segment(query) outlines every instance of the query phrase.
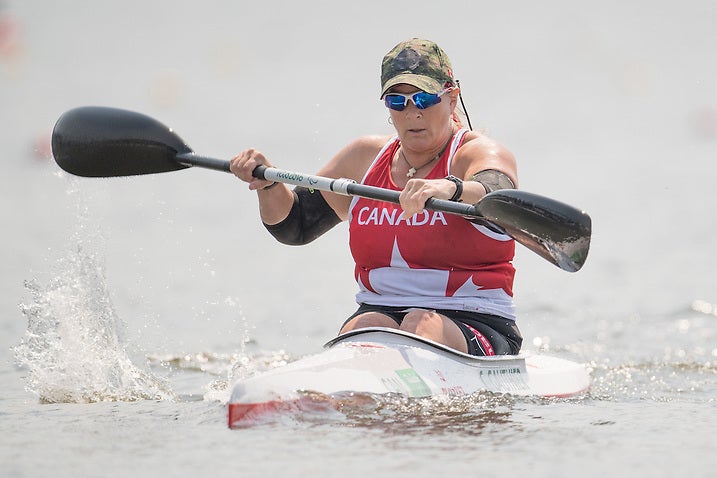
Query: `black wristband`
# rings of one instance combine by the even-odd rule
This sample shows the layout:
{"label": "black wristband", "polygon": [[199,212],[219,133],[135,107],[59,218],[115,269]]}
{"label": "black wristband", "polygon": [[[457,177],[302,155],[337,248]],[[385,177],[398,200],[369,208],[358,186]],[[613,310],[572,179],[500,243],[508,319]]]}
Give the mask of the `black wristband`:
{"label": "black wristband", "polygon": [[443,178],[452,182],[456,185],[456,190],[453,195],[448,201],[459,202],[463,192],[463,181],[459,178],[452,175]]}

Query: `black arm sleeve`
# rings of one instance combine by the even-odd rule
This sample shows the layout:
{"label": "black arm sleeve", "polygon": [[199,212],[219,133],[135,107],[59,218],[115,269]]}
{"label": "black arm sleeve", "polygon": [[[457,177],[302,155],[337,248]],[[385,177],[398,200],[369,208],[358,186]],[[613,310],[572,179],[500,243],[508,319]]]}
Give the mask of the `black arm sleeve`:
{"label": "black arm sleeve", "polygon": [[279,242],[289,245],[303,245],[311,242],[342,221],[326,201],[321,193],[317,190],[311,190],[298,186],[293,190],[294,202],[289,214],[285,219],[274,225],[263,224],[266,228]]}

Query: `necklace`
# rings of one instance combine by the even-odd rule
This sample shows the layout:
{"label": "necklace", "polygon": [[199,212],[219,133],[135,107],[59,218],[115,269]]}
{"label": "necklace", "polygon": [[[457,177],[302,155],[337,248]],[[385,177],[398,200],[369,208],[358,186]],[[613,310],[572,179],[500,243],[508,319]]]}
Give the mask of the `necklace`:
{"label": "necklace", "polygon": [[403,148],[400,149],[400,154],[403,159],[409,167],[409,169],[406,175],[408,178],[412,178],[415,174],[415,173],[441,157],[446,150],[452,139],[453,135],[451,136],[439,153],[421,166],[417,168],[412,165],[407,159],[403,151]]}

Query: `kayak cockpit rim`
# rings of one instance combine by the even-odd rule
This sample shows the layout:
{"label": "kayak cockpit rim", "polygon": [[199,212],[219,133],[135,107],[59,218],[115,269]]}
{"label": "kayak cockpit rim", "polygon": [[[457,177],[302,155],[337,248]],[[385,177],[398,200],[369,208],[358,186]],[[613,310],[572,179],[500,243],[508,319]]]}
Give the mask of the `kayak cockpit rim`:
{"label": "kayak cockpit rim", "polygon": [[[496,361],[508,359],[525,359],[525,354],[513,355],[475,356],[457,350],[437,342],[415,334],[397,329],[384,327],[366,327],[341,334],[324,344],[324,348],[328,349],[340,344],[347,342],[375,342],[381,344],[386,344],[397,341],[399,337],[406,339],[412,340],[449,353],[457,357],[478,361]],[[382,340],[372,340],[371,336],[379,336]],[[356,340],[358,336],[365,336],[363,340]]]}

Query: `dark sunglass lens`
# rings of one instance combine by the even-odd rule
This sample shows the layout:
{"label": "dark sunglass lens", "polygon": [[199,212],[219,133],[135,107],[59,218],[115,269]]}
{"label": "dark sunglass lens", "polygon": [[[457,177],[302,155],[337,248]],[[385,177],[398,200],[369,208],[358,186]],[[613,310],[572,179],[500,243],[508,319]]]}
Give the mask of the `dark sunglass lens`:
{"label": "dark sunglass lens", "polygon": [[405,108],[406,100],[403,96],[399,95],[385,95],[385,106],[393,110],[401,111]]}

